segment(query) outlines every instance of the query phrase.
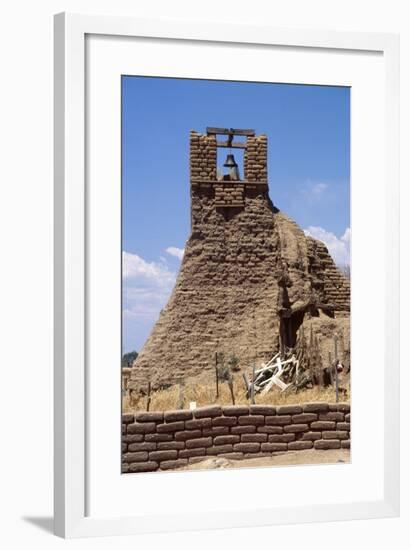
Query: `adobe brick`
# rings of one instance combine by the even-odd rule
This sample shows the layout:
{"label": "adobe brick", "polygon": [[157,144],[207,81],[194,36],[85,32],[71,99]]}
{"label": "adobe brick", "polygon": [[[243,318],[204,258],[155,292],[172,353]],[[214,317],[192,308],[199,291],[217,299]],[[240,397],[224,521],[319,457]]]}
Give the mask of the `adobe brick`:
{"label": "adobe brick", "polygon": [[200,430],[186,430],[184,431],[176,432],[174,436],[176,441],[185,441],[189,439],[194,439],[202,437],[202,431]]}
{"label": "adobe brick", "polygon": [[344,421],[344,413],[335,411],[331,412],[323,413],[319,414],[319,420],[322,421],[336,421],[336,422],[340,421]]}
{"label": "adobe brick", "polygon": [[160,433],[166,433],[175,432],[179,431],[184,430],[185,426],[184,421],[178,421],[176,422],[172,422],[163,424],[159,424],[157,427],[157,432]]}
{"label": "adobe brick", "polygon": [[138,423],[128,424],[127,427],[127,433],[130,434],[142,434],[153,433],[156,431],[157,425],[153,422],[145,422],[143,423]]}
{"label": "adobe brick", "polygon": [[157,445],[157,449],[160,450],[180,450],[185,448],[185,442],[183,441],[167,441],[165,442],[159,442]]}
{"label": "adobe brick", "polygon": [[314,448],[320,450],[338,449],[342,446],[340,440],[327,440],[322,439],[314,441]]}
{"label": "adobe brick", "polygon": [[236,425],[237,424],[237,420],[236,416],[226,416],[222,417],[217,417],[212,419],[212,426],[220,427],[221,426],[226,426],[231,427]]}
{"label": "adobe brick", "polygon": [[303,410],[301,406],[295,405],[281,405],[283,406],[278,406],[276,409],[277,414],[280,415],[288,415],[299,414],[303,412]]}
{"label": "adobe brick", "polygon": [[262,443],[261,446],[261,451],[271,452],[286,451],[288,447],[288,443],[273,443],[269,442],[267,443]]}
{"label": "adobe brick", "polygon": [[127,463],[146,461],[148,458],[148,452],[144,451],[140,451],[142,452],[131,452],[123,454],[122,459],[123,462],[129,462]]}
{"label": "adobe brick", "polygon": [[153,451],[149,453],[149,459],[155,461],[159,461],[172,460],[176,459],[178,455],[178,451],[176,450],[159,450],[157,451]]}
{"label": "adobe brick", "polygon": [[266,417],[265,421],[266,425],[279,425],[284,426],[282,425],[290,424],[293,418],[289,415],[282,415],[280,416],[272,416]]}
{"label": "adobe brick", "polygon": [[223,407],[223,414],[226,416],[234,416],[249,415],[249,407],[243,406],[227,406]]}
{"label": "adobe brick", "polygon": [[257,453],[260,449],[260,443],[237,443],[233,445],[233,450],[236,451],[247,453]]}
{"label": "adobe brick", "polygon": [[315,413],[300,413],[302,414],[297,414],[292,416],[292,422],[297,424],[302,423],[309,423],[317,420],[319,416]]}
{"label": "adobe brick", "polygon": [[257,428],[257,432],[259,433],[274,434],[279,435],[283,433],[283,427],[281,426],[261,426]]}
{"label": "adobe brick", "polygon": [[164,418],[165,422],[169,422],[183,420],[189,420],[193,418],[193,415],[191,410],[175,410],[173,411],[168,411],[164,413]]}
{"label": "adobe brick", "polygon": [[315,421],[317,422],[313,422],[310,424],[311,430],[330,430],[335,429],[336,425],[336,422],[332,421]]}
{"label": "adobe brick", "polygon": [[223,436],[219,436],[215,437],[213,441],[215,445],[220,445],[231,444],[240,442],[241,438],[239,435],[221,435]]}
{"label": "adobe brick", "polygon": [[239,425],[250,425],[259,426],[264,424],[265,420],[264,416],[258,415],[252,415],[248,416],[239,416],[238,421]]}
{"label": "adobe brick", "polygon": [[158,469],[158,463],[153,461],[149,461],[147,462],[131,463],[129,466],[129,472],[147,472],[154,471]]}
{"label": "adobe brick", "polygon": [[284,427],[284,432],[287,433],[297,433],[304,432],[309,430],[309,426],[306,424],[292,424]]}
{"label": "adobe brick", "polygon": [[322,439],[334,439],[347,440],[348,438],[348,432],[344,431],[322,431]]}
{"label": "adobe brick", "polygon": [[313,441],[321,439],[321,432],[307,432],[302,434],[301,440],[304,440]]}
{"label": "adobe brick", "polygon": [[237,435],[235,434],[255,433],[256,431],[256,426],[235,426],[230,429],[230,431],[231,433]]}
{"label": "adobe brick", "polygon": [[275,406],[263,405],[259,405],[255,404],[250,406],[250,414],[253,415],[260,415],[269,416],[276,415],[276,408]]}
{"label": "adobe brick", "polygon": [[314,446],[312,441],[303,440],[299,440],[297,441],[289,442],[288,445],[288,450],[301,450],[310,449]]}
{"label": "adobe brick", "polygon": [[219,406],[212,406],[210,407],[204,407],[196,409],[193,411],[195,419],[196,418],[202,418],[211,417],[222,416],[222,408]]}
{"label": "adobe brick", "polygon": [[201,438],[189,440],[186,441],[186,448],[188,449],[201,448],[211,447],[213,444],[212,437],[204,437],[206,438]]}
{"label": "adobe brick", "polygon": [[133,443],[128,445],[128,449],[130,452],[141,451],[145,451],[156,450],[157,443],[153,442],[136,442],[138,443]]}
{"label": "adobe brick", "polygon": [[286,434],[278,435],[272,434],[274,435],[269,435],[268,440],[271,443],[288,443],[295,440],[296,437],[294,433],[288,433]]}
{"label": "adobe brick", "polygon": [[313,412],[317,413],[321,413],[326,412],[329,410],[329,406],[327,403],[319,402],[314,402],[310,403],[305,403],[303,406],[303,411],[306,413],[313,413]]}
{"label": "adobe brick", "polygon": [[136,422],[162,422],[164,417],[164,413],[162,412],[140,412],[135,415]]}
{"label": "adobe brick", "polygon": [[253,442],[262,443],[267,441],[268,439],[268,435],[266,434],[259,433],[255,433],[253,434],[245,434],[241,435],[241,442],[247,443],[249,442]]}

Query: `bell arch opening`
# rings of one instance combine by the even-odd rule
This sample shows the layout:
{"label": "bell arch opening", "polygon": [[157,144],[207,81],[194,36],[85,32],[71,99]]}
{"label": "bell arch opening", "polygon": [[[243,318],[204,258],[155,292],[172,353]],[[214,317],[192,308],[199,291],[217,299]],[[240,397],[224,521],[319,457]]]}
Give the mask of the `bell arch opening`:
{"label": "bell arch opening", "polygon": [[[240,181],[244,179],[244,154],[245,150],[238,147],[234,148],[234,149],[217,147],[217,179],[220,181]],[[246,138],[241,140],[244,144],[246,142]]]}

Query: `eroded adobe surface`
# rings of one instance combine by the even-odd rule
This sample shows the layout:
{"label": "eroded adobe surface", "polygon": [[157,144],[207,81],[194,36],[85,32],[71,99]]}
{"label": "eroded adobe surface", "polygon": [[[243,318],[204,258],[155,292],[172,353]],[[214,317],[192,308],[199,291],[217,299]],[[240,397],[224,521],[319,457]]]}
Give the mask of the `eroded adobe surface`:
{"label": "eroded adobe surface", "polygon": [[196,376],[214,368],[213,358],[216,349],[228,355],[233,353],[239,358],[241,367],[245,368],[256,360],[268,359],[282,346],[292,346],[301,324],[319,316],[337,324],[337,318],[348,317],[350,306],[350,288],[348,280],[337,269],[324,244],[306,236],[296,223],[274,207],[269,197],[267,175],[267,136],[248,136],[244,157],[244,178],[239,181],[217,178],[216,163],[217,136],[191,132],[190,141],[191,195],[191,231],[175,286],[170,298],[133,366],[130,387],[135,389],[150,380],[154,387],[172,383],[181,378]]}

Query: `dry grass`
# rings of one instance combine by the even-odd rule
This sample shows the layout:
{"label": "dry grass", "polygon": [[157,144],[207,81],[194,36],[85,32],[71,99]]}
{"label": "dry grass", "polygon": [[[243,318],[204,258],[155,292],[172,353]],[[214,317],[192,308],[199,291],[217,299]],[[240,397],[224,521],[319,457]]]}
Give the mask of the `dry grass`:
{"label": "dry grass", "polygon": [[[257,404],[268,404],[272,405],[295,404],[317,401],[335,402],[335,391],[333,387],[322,388],[317,386],[311,389],[302,390],[296,393],[289,390],[282,393],[277,387],[264,395],[256,395],[255,400]],[[232,405],[231,395],[227,383],[219,383],[219,397],[216,398],[215,384],[197,383],[192,382],[184,386],[183,393],[183,408],[189,408],[189,403],[195,401],[197,407],[205,406],[213,404],[226,405]],[[180,409],[181,395],[179,386],[173,386],[167,389],[156,391],[151,394],[150,411],[162,411]],[[146,410],[147,397],[143,396],[133,398],[131,404],[128,395],[123,398],[123,412],[132,412]],[[243,386],[243,382],[238,374],[234,379],[235,404],[249,404]],[[347,389],[347,395],[340,395],[340,401],[350,402],[350,389],[348,383],[342,383],[342,387]]]}

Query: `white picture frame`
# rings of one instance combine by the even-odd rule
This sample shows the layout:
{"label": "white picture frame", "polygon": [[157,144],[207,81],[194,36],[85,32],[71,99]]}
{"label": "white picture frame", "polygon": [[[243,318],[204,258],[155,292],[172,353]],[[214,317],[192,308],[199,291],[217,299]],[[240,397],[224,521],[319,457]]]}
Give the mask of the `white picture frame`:
{"label": "white picture frame", "polygon": [[[399,319],[398,261],[399,257],[398,218],[399,201],[398,196],[398,88],[398,39],[397,35],[348,32],[295,30],[225,24],[213,24],[197,21],[150,20],[92,15],[60,14],[55,17],[55,412],[55,534],[64,537],[96,536],[259,525],[397,516],[399,512]],[[349,502],[339,502],[272,507],[248,506],[239,511],[228,508],[188,514],[175,509],[168,514],[151,514],[134,516],[96,517],[87,513],[87,471],[85,459],[89,435],[86,428],[87,404],[86,348],[87,342],[85,315],[87,306],[85,276],[87,265],[86,226],[86,175],[85,124],[86,116],[85,81],[86,37],[90,35],[186,41],[261,45],[290,48],[308,48],[317,51],[337,51],[376,52],[383,55],[385,71],[385,137],[384,142],[385,164],[384,184],[385,192],[385,284],[383,298],[385,323],[384,329],[385,347],[383,391],[384,456],[383,461],[382,498]]]}

